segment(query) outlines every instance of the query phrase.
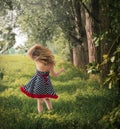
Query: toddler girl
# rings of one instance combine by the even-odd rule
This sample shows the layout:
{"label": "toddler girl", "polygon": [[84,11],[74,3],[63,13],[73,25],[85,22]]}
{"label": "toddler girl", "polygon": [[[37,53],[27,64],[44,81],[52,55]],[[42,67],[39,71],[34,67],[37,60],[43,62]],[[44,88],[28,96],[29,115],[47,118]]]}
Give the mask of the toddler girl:
{"label": "toddler girl", "polygon": [[38,112],[43,112],[43,102],[45,102],[48,109],[49,110],[53,109],[52,108],[52,104],[50,99],[49,98],[57,99],[58,97],[55,92],[53,88],[52,83],[51,84],[49,73],[55,77],[56,77],[65,70],[63,68],[61,69],[57,72],[54,71],[54,66],[55,64],[54,57],[51,51],[47,48],[37,44],[35,45],[29,49],[27,53],[28,57],[30,57],[34,62],[35,60],[36,68],[36,72],[35,74],[28,83],[24,86],[20,87],[20,90],[29,97],[33,98],[37,98],[37,104]]}

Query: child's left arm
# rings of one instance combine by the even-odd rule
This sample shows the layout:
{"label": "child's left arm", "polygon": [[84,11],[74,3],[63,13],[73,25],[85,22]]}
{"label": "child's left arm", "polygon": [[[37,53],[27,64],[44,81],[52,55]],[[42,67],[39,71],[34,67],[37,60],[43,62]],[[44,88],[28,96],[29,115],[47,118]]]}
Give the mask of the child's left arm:
{"label": "child's left arm", "polygon": [[57,72],[55,71],[53,65],[50,70],[51,75],[55,77],[59,76],[61,73],[65,71],[64,68],[61,69]]}

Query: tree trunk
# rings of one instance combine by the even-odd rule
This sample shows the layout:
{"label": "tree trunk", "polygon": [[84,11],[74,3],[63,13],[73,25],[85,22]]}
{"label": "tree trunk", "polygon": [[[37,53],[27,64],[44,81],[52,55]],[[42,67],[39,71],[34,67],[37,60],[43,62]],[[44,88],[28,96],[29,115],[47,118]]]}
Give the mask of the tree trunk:
{"label": "tree trunk", "polygon": [[78,66],[76,67],[83,69],[85,72],[86,66],[86,62],[85,57],[86,59],[85,54],[85,50],[83,45],[77,45],[73,47],[73,62],[74,66]]}
{"label": "tree trunk", "polygon": [[[93,19],[92,17],[92,22],[93,36],[97,37],[98,38],[99,38],[100,30],[100,14],[99,10],[100,6],[99,4],[99,0],[92,0],[91,3],[91,12]],[[100,52],[101,54],[100,47],[100,42],[98,42],[98,45],[97,43],[95,48],[96,50],[96,61],[97,63],[101,63],[101,57]]]}
{"label": "tree trunk", "polygon": [[80,67],[81,68],[85,70],[86,69],[86,65],[88,62],[88,52],[86,36],[84,25],[84,12],[81,5],[80,5],[79,1],[72,0],[72,5],[74,16],[73,14],[74,18],[75,32],[75,36],[77,40],[72,41],[74,42],[73,45],[73,62],[74,66]]}
{"label": "tree trunk", "polygon": [[[85,10],[86,23],[85,27],[87,36],[88,48],[88,49],[89,63],[96,62],[96,52],[95,45],[93,41],[93,30],[92,26],[93,26],[92,18],[88,12],[89,11]],[[90,3],[91,5],[91,1],[89,4],[88,2],[88,7]],[[90,11],[92,10],[90,9],[89,9]]]}

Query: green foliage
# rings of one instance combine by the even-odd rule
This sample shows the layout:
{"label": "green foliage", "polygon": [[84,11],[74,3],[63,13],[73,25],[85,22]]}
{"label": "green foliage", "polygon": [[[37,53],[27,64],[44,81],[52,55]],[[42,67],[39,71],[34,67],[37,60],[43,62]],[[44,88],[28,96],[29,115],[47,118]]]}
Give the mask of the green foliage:
{"label": "green foliage", "polygon": [[69,43],[61,29],[61,28],[58,27],[56,30],[57,31],[56,35],[54,35],[48,47],[50,48],[50,46],[55,49],[55,51],[53,50],[55,54],[61,55],[63,58],[69,59],[70,58],[69,55],[70,57]]}
{"label": "green foliage", "polygon": [[16,20],[18,16],[18,10],[20,9],[19,6],[19,2],[16,1],[18,0],[0,0],[0,12],[1,10],[0,17],[0,26],[1,24],[0,29],[0,53],[4,53],[6,51],[10,48],[14,46],[15,42],[15,33],[13,31],[14,27],[16,27]]}
{"label": "green foliage", "polygon": [[55,23],[54,25],[53,22],[54,24],[54,19],[52,13],[50,9],[50,5],[49,1],[39,0],[33,1],[35,2],[31,1],[24,1],[22,0],[20,3],[22,8],[22,12],[20,18],[19,16],[18,22],[21,26],[24,31],[27,32],[28,36],[28,42],[26,43],[31,44],[32,44],[36,42],[36,43],[40,43],[45,45],[46,41],[49,41],[52,37],[54,35],[54,31],[56,27]]}
{"label": "green foliage", "polygon": [[[56,2],[53,1],[55,0],[50,0],[51,6],[51,10],[54,16],[54,18],[56,21],[57,25],[59,25],[59,26],[63,31],[67,38],[71,44],[71,45],[75,45],[80,43],[81,39],[80,41],[81,33],[80,35],[75,31],[76,27],[75,18],[78,20],[80,18],[77,18],[82,16],[79,15],[78,17],[77,13],[78,9],[77,11],[78,7],[77,9],[78,5],[79,7],[81,6],[78,0],[70,1],[72,0],[56,0]],[[78,30],[78,31],[82,31],[80,30],[82,29]],[[78,26],[80,27],[82,26],[79,26],[79,23]],[[78,27],[77,29],[79,29]]]}
{"label": "green foliage", "polygon": [[0,4],[1,14],[0,15],[5,15],[7,11],[8,10],[12,10],[20,8],[19,7],[19,0],[0,0]]}
{"label": "green foliage", "polygon": [[95,45],[95,47],[100,47],[100,42],[106,38],[107,35],[108,37],[108,31],[106,31],[104,32],[99,34],[99,36],[94,34],[93,40]]}
{"label": "green foliage", "polygon": [[90,63],[87,65],[87,72],[89,73],[96,74],[100,73],[100,65],[98,63],[94,62]]}
{"label": "green foliage", "polygon": [[105,64],[109,62],[111,63],[110,70],[109,69],[109,74],[108,74],[106,79],[104,83],[104,84],[108,84],[109,86],[109,88],[111,88],[115,85],[117,84],[120,79],[120,64],[119,66],[120,62],[120,57],[119,59],[120,53],[120,46],[117,47],[117,48],[111,56],[106,55],[105,57],[104,55],[104,59],[103,64]]}
{"label": "green foliage", "polygon": [[101,66],[106,64],[109,63],[110,63],[110,66],[109,73],[108,73],[104,83],[105,86],[107,84],[108,85],[110,89],[115,86],[118,85],[119,85],[118,82],[120,79],[120,65],[119,67],[120,61],[119,57],[120,55],[120,46],[117,47],[117,48],[111,56],[110,56],[107,54],[103,55],[103,62],[101,64],[95,63],[97,62],[89,63],[87,66],[87,72],[89,73],[96,74],[100,73],[101,68],[100,70],[100,68]]}
{"label": "green foliage", "polygon": [[[2,33],[3,42],[2,40],[0,43],[0,53],[3,53],[10,48],[15,44],[15,33],[12,32],[12,28],[11,27],[7,27],[6,29],[5,27],[5,32]],[[4,44],[4,45],[3,46],[3,44]]]}
{"label": "green foliage", "polygon": [[[104,1],[99,1],[99,14],[98,14],[101,21],[98,26],[99,30],[99,32],[95,33],[93,39],[97,52],[96,50],[99,59],[97,60],[100,62],[99,67],[101,74],[101,80],[105,80],[106,75],[107,76],[106,80],[104,84],[110,85],[109,86],[109,88],[114,87],[118,82],[119,79],[120,81],[119,69],[120,69],[118,64],[120,63],[119,60],[119,56],[120,54],[115,54],[116,51],[119,46],[117,45],[119,44],[120,32],[119,20],[120,12],[120,1],[114,0],[115,1],[110,0],[106,0]],[[108,72],[109,70],[109,74]],[[94,1],[95,3],[95,0]],[[97,24],[96,25],[97,27]]]}
{"label": "green foliage", "polygon": [[106,115],[104,115],[102,119],[101,119],[99,123],[101,124],[102,128],[103,129],[118,129],[119,126],[120,128],[120,104],[119,106],[115,108],[110,112]]}
{"label": "green foliage", "polygon": [[[0,56],[0,68],[3,69],[4,77],[1,81],[0,92],[0,109],[1,119],[0,121],[1,129],[68,129],[95,129],[103,127],[108,123],[109,125],[109,121],[105,121],[101,126],[99,120],[104,118],[104,115],[109,114],[114,122],[110,125],[117,128],[117,124],[119,125],[118,121],[119,115],[116,115],[119,113],[116,109],[113,114],[117,117],[114,119],[113,115],[108,113],[112,110],[117,107],[119,98],[116,94],[116,90],[100,89],[97,80],[93,79],[92,80],[88,79],[86,75],[79,69],[73,66],[69,62],[65,62],[60,56],[55,56],[56,61],[56,65],[55,70],[59,69],[60,67],[64,67],[66,71],[57,78],[52,77],[52,82],[54,86],[55,90],[60,97],[56,100],[52,100],[54,109],[50,113],[46,108],[44,104],[45,109],[44,113],[40,114],[37,113],[37,106],[36,99],[31,99],[27,97],[19,91],[19,87],[24,84],[28,82],[28,80],[32,77],[35,72],[35,66],[33,62],[24,56],[17,55],[15,56]],[[114,125],[115,122],[115,126]]]}
{"label": "green foliage", "polygon": [[13,10],[13,7],[12,0],[0,0],[0,8],[2,13],[0,15],[4,15],[6,13],[6,9],[11,10]]}

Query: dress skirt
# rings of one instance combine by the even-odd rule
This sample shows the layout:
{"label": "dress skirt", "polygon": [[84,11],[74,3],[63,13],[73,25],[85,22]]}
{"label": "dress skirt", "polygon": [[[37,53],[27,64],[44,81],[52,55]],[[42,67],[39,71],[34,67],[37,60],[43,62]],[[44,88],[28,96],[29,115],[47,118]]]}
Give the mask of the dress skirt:
{"label": "dress skirt", "polygon": [[50,98],[57,99],[58,97],[55,92],[53,88],[52,84],[50,80],[49,72],[43,72],[36,70],[36,73],[31,79],[25,86],[20,87],[20,90],[29,97],[34,98]]}

